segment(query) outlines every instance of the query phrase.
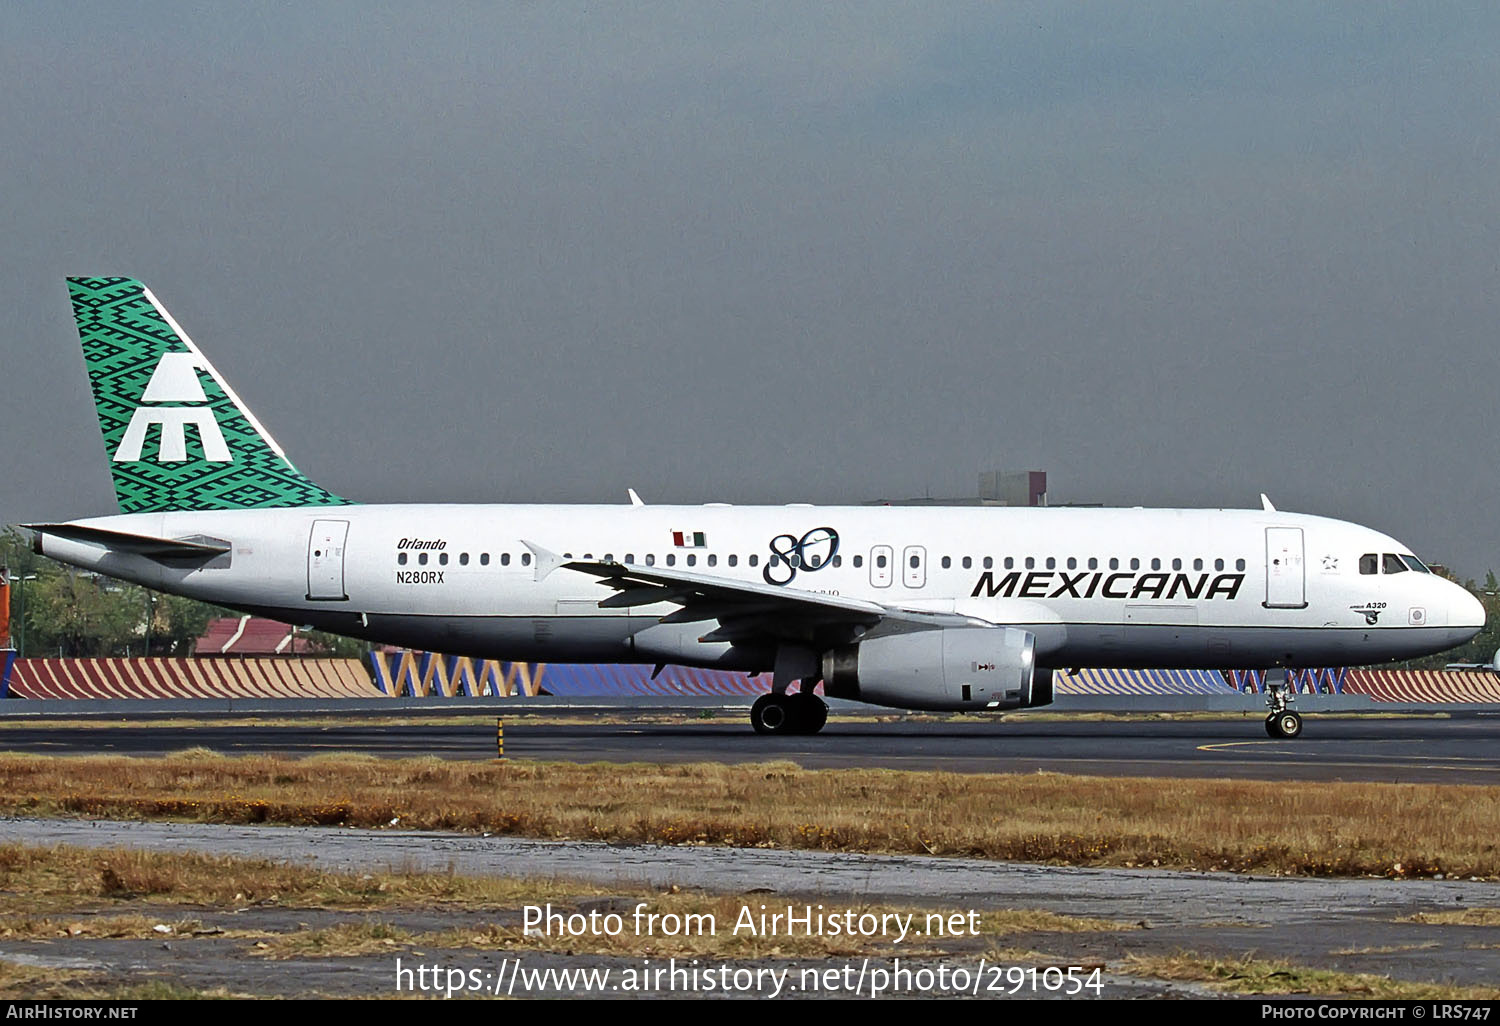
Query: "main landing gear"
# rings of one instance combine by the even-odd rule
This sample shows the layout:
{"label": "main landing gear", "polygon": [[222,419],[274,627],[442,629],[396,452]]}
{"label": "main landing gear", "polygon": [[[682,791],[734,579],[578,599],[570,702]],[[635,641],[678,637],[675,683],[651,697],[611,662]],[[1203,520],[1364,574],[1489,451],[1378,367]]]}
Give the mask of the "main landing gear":
{"label": "main landing gear", "polygon": [[1303,723],[1300,714],[1290,709],[1291,694],[1283,675],[1280,682],[1272,681],[1268,672],[1266,682],[1267,702],[1270,712],[1265,721],[1265,728],[1269,737],[1281,739],[1295,739],[1302,733]]}
{"label": "main landing gear", "polygon": [[771,735],[809,735],[818,733],[825,725],[829,708],[818,696],[809,692],[798,691],[778,694],[774,692],[763,695],[753,704],[751,711],[752,726],[757,733]]}
{"label": "main landing gear", "polygon": [[[751,724],[757,733],[767,735],[809,735],[818,733],[826,723],[829,707],[812,691],[820,677],[820,663],[816,650],[792,644],[778,646],[774,665],[772,691],[756,700],[751,709]],[[795,693],[788,690],[791,684],[800,681],[799,688]]]}

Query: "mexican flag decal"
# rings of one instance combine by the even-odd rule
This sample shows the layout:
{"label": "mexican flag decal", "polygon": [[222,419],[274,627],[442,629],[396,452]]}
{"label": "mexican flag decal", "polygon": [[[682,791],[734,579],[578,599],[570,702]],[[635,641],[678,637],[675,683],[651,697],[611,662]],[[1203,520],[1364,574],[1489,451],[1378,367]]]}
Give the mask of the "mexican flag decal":
{"label": "mexican flag decal", "polygon": [[705,532],[681,531],[672,531],[674,546],[681,548],[703,548],[707,545]]}

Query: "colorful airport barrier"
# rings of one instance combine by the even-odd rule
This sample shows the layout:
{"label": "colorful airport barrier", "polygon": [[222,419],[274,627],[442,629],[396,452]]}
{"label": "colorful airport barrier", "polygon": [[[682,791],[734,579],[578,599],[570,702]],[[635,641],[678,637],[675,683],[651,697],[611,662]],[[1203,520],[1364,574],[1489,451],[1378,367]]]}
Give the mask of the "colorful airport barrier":
{"label": "colorful airport barrier", "polygon": [[8,675],[8,691],[11,697],[37,699],[332,698],[367,698],[380,697],[359,659],[248,658],[84,658],[16,659]]}
{"label": "colorful airport barrier", "polygon": [[[1287,669],[1287,682],[1293,693],[1318,694],[1344,694],[1346,674],[1351,672],[1343,668],[1321,668],[1317,669]],[[1264,692],[1266,671],[1260,670],[1232,670],[1226,671],[1233,689],[1242,692]],[[1375,671],[1385,673],[1394,671]]]}
{"label": "colorful airport barrier", "polygon": [[1390,670],[1347,670],[1345,676],[1343,693],[1368,695],[1373,701],[1382,702],[1500,703],[1500,674],[1490,671]]}
{"label": "colorful airport barrier", "polygon": [[667,666],[658,674],[652,665],[526,663],[476,659],[410,651],[369,653],[376,688],[391,697],[518,696],[545,694],[567,697],[610,696],[755,696],[770,690],[771,676],[752,677],[739,673]]}
{"label": "colorful airport barrier", "polygon": [[[628,698],[634,696],[754,697],[771,689],[771,676],[669,666],[505,662],[405,651],[370,653],[370,671],[357,659],[267,657],[62,659],[18,659],[13,650],[0,650],[0,698],[28,699],[359,698],[394,697],[522,697],[538,695]],[[1289,670],[1288,680],[1299,693],[1366,695],[1375,702],[1500,703],[1500,673],[1477,671],[1323,669]],[[1054,680],[1059,695],[1203,695],[1264,691],[1264,672],[1083,669],[1074,674],[1057,673]]]}
{"label": "colorful airport barrier", "polygon": [[1202,670],[1129,670],[1084,668],[1074,674],[1054,672],[1054,688],[1058,694],[1094,695],[1099,694],[1126,694],[1149,695],[1174,694],[1227,694],[1232,691],[1220,671]]}

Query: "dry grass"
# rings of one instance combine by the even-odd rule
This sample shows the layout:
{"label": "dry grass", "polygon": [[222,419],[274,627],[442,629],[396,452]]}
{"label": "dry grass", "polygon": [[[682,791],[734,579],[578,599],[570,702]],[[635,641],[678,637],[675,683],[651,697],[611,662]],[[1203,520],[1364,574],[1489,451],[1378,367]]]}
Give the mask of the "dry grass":
{"label": "dry grass", "polygon": [[[379,875],[336,874],[256,860],[183,854],[0,845],[0,891],[16,911],[0,911],[0,939],[65,942],[74,939],[191,940],[205,936],[252,942],[246,953],[266,958],[351,957],[391,951],[480,950],[645,956],[740,958],[937,955],[1028,934],[1128,931],[1135,925],[1029,909],[987,911],[973,921],[964,913],[907,906],[857,905],[846,907],[856,918],[872,916],[866,929],[852,933],[826,926],[822,934],[783,922],[774,934],[766,933],[757,912],[781,913],[789,903],[802,916],[805,904],[761,895],[715,895],[671,889],[602,895],[593,886],[549,880],[491,880],[420,873]],[[250,910],[257,905],[340,907],[376,915],[331,925],[285,931],[203,926],[204,911]],[[545,901],[562,917],[595,909],[621,917],[614,936],[599,929],[524,931],[521,906]],[[399,924],[401,909],[418,908],[426,913],[447,903],[466,916],[477,909],[491,912],[485,922],[418,933]],[[659,918],[643,929],[633,914],[639,904]],[[846,906],[816,908],[813,912],[841,918]],[[199,915],[191,918],[161,912],[186,905]],[[906,935],[898,939],[897,919],[903,917]],[[251,928],[254,916],[239,921]]]}
{"label": "dry grass", "polygon": [[206,930],[199,919],[180,919],[131,913],[131,914],[78,917],[60,917],[0,916],[0,939],[15,940],[44,940],[60,938],[111,939],[144,939],[154,937],[187,937],[212,934],[245,937],[256,935],[251,932],[242,931]]}
{"label": "dry grass", "polygon": [[[0,845],[0,914],[11,929],[32,921],[38,931],[51,924],[64,931],[74,924],[55,917],[80,908],[105,912],[145,901],[155,905],[201,905],[232,909],[264,904],[289,904],[336,909],[367,910],[404,904],[436,905],[460,903],[467,908],[503,908],[520,902],[576,899],[608,893],[590,884],[543,877],[523,879],[479,878],[432,872],[364,874],[334,873],[262,860],[133,850]],[[190,925],[192,921],[155,918],[149,924]],[[109,928],[107,919],[86,928],[95,931]]]}
{"label": "dry grass", "polygon": [[357,755],[324,755],[302,760],[264,755],[229,758],[199,749],[164,758],[0,756],[0,813],[254,823],[413,828],[501,833],[532,837],[956,855],[1056,863],[1332,875],[1500,877],[1500,787],[1346,783],[1316,787],[1272,786],[1256,781],[1084,777],[1058,774],[972,775],[945,772],[805,770],[791,763],[682,765],[454,762],[431,758],[389,760]]}
{"label": "dry grass", "polygon": [[22,965],[0,958],[0,1000],[118,1001],[214,999],[250,997],[219,988],[203,990],[188,987],[166,980],[153,980],[122,985],[98,982],[97,975],[87,971],[44,968]]}
{"label": "dry grass", "polygon": [[1468,909],[1418,913],[1405,918],[1401,921],[1431,925],[1448,925],[1493,927],[1500,926],[1500,909],[1492,908],[1468,908]]}
{"label": "dry grass", "polygon": [[331,927],[287,933],[256,943],[249,953],[275,959],[318,957],[350,957],[378,953],[411,946],[414,936],[411,932],[378,921],[340,924]]}
{"label": "dry grass", "polygon": [[1119,968],[1126,974],[1168,980],[1201,982],[1218,991],[1237,994],[1275,995],[1288,994],[1386,1000],[1500,1000],[1500,989],[1494,988],[1393,980],[1384,976],[1309,968],[1247,955],[1242,959],[1227,960],[1190,951],[1163,956],[1129,956]]}
{"label": "dry grass", "polygon": [[[928,954],[946,950],[951,939],[989,941],[1027,933],[1119,932],[1137,928],[1124,922],[1064,915],[1039,909],[1004,909],[981,913],[976,928],[965,914],[953,922],[954,911],[879,904],[847,906],[856,915],[908,915],[906,940],[894,942],[894,927],[884,936],[786,934],[771,936],[734,928],[743,909],[780,912],[789,901],[746,895],[669,891],[604,892],[595,886],[552,879],[493,879],[426,873],[367,874],[335,873],[266,861],[177,853],[5,845],[0,855],[0,938],[29,940],[216,936],[259,941],[256,953],[271,957],[366,953],[393,946],[551,951],[565,948],[578,953],[742,957],[875,954]],[[456,904],[464,910],[493,909],[495,922],[416,936],[374,919],[274,937],[258,930],[204,929],[201,918],[162,914],[159,909],[185,905],[194,909],[247,909],[261,903],[363,911]],[[581,903],[603,897],[623,921],[618,936],[524,933],[519,923],[521,904],[554,903],[561,916],[578,911]],[[632,910],[643,902],[647,912],[696,923],[697,930],[658,926],[637,936]],[[842,913],[846,906],[830,907],[819,912]],[[804,913],[804,903],[792,900],[793,910]]]}

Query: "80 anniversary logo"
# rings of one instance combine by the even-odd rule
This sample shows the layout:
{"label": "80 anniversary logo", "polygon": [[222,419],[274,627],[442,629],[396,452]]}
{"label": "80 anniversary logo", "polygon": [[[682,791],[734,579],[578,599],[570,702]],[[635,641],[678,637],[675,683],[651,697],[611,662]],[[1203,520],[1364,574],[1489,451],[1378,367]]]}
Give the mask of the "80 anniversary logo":
{"label": "80 anniversary logo", "polygon": [[839,549],[839,534],[831,527],[818,527],[808,531],[799,538],[792,534],[782,534],[775,537],[769,543],[771,554],[763,570],[763,579],[771,585],[786,585],[797,577],[799,570],[810,573],[818,571],[831,564]]}

